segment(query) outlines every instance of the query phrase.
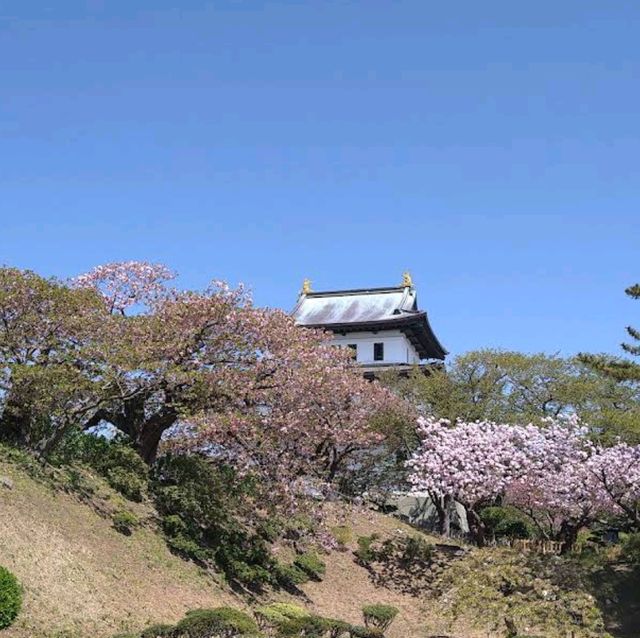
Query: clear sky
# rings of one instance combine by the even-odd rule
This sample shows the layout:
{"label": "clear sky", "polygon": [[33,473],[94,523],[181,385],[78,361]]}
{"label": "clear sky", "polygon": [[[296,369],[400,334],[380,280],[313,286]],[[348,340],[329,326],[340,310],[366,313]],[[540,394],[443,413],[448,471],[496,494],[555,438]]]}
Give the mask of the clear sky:
{"label": "clear sky", "polygon": [[399,284],[403,270],[410,269],[437,335],[453,354],[483,346],[569,354],[581,350],[616,352],[626,323],[640,324],[640,303],[627,300],[622,289],[640,279],[640,3],[636,0],[483,0],[299,0],[295,1],[189,0],[0,0],[0,262],[64,278],[106,261],[140,259],[164,262],[180,272],[182,286],[200,287],[213,277],[248,283],[258,304],[291,308],[304,277],[311,277],[315,290]]}

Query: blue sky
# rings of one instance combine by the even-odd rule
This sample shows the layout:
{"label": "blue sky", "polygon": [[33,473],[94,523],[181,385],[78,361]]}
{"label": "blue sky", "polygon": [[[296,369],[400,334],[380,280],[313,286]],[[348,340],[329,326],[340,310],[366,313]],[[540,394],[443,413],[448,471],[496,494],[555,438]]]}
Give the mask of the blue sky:
{"label": "blue sky", "polygon": [[421,302],[442,342],[454,353],[482,347],[569,353],[584,350],[617,352],[626,323],[640,323],[639,303],[627,300],[622,289],[639,279],[640,5],[636,0],[497,1],[362,0],[234,1],[158,0],[0,1],[0,262],[64,277],[109,260],[140,259],[164,262],[180,272],[182,286],[200,287],[213,277],[248,283],[258,304],[291,308],[304,276],[312,279],[316,290],[396,284],[405,268],[412,271]]}

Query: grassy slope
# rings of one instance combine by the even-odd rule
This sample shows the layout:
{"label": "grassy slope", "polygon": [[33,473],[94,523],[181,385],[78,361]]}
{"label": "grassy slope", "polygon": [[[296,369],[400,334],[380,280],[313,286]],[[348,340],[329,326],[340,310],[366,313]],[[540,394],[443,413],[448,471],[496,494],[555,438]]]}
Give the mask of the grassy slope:
{"label": "grassy slope", "polygon": [[[3,638],[29,638],[91,636],[99,638],[130,627],[140,628],[150,621],[176,621],[189,608],[225,604],[243,604],[193,565],[170,554],[161,538],[148,529],[140,529],[128,538],[112,529],[110,520],[100,516],[90,507],[68,494],[54,490],[39,481],[35,481],[16,466],[0,461],[0,475],[10,477],[15,484],[12,490],[0,486],[0,563],[13,571],[24,585],[24,609],[15,625],[2,633]],[[101,485],[100,491],[106,503],[117,503],[118,497]]]}
{"label": "grassy slope", "polygon": [[[153,517],[153,512],[145,506],[124,501],[102,482],[93,478],[91,506],[68,494],[30,477],[26,470],[0,457],[0,476],[7,476],[14,482],[13,490],[0,485],[0,563],[13,571],[25,586],[24,609],[15,625],[1,633],[3,638],[105,638],[125,629],[138,629],[153,622],[175,622],[189,609],[205,606],[230,605],[240,608],[247,607],[247,602],[195,566],[172,555],[159,535],[148,525],[127,536],[117,533],[105,513],[124,507],[134,511],[141,519]],[[311,582],[303,586],[307,601],[295,600],[317,613],[357,623],[361,622],[360,610],[363,605],[375,602],[390,603],[400,608],[400,614],[388,633],[389,638],[424,638],[429,635],[446,633],[462,638],[487,638],[493,636],[485,630],[473,630],[464,624],[452,628],[447,626],[436,607],[421,595],[417,597],[373,585],[367,570],[354,562],[351,551],[326,555],[327,573],[322,582]],[[610,632],[617,638],[638,638],[635,628],[640,618],[638,583],[619,573],[617,578],[608,578],[595,588],[596,597],[613,601],[607,606]],[[328,518],[350,525],[353,533],[352,550],[357,536],[377,533],[384,538],[400,532],[415,533],[411,528],[390,517],[336,507]],[[275,594],[273,599],[286,600],[286,594]]]}
{"label": "grassy slope", "polygon": [[[388,638],[420,638],[440,634],[449,634],[462,638],[487,638],[487,632],[472,630],[465,622],[451,628],[440,618],[430,610],[425,600],[374,585],[367,570],[354,562],[352,551],[335,552],[325,559],[327,563],[327,572],[322,582],[308,584],[303,587],[309,599],[309,607],[318,614],[343,619],[356,624],[362,624],[360,610],[365,604],[376,603],[392,604],[401,611],[387,633]],[[352,529],[354,541],[350,543],[349,550],[354,550],[358,544],[354,540],[359,536],[365,536],[377,533],[382,539],[400,533],[415,535],[417,531],[394,518],[373,513],[354,510],[346,515],[343,510],[334,522],[347,525]],[[429,541],[438,540],[425,535]]]}
{"label": "grassy slope", "polygon": [[[109,518],[95,512],[95,505],[104,512],[114,511],[124,506],[142,518],[154,514],[145,508],[125,501],[102,482],[93,478],[93,507],[80,501],[77,496],[58,490],[30,477],[21,467],[0,458],[0,476],[10,477],[14,485],[13,490],[0,486],[0,562],[16,574],[25,587],[24,608],[15,625],[2,633],[2,638],[102,638],[127,629],[138,629],[153,622],[175,622],[190,608],[228,604],[246,608],[246,601],[190,563],[183,561],[169,552],[162,538],[149,525],[137,530],[130,536],[124,536],[113,529]],[[351,552],[336,552],[326,557],[327,573],[323,582],[304,585],[307,601],[295,600],[318,613],[361,624],[360,607],[371,602],[391,603],[400,608],[401,613],[389,632],[389,638],[420,637],[430,634],[436,625],[424,615],[422,602],[415,598],[377,587],[371,583],[367,570],[354,563]],[[355,512],[347,520],[356,536],[375,532],[387,535],[403,525],[390,517]],[[273,599],[286,600],[287,594],[275,594]],[[461,636],[472,638],[473,633],[465,632]]]}

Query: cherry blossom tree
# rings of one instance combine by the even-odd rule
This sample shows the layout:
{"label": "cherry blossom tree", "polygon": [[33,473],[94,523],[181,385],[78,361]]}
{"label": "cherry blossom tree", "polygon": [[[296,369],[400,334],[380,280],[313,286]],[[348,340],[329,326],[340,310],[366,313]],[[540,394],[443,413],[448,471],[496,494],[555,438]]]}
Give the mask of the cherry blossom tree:
{"label": "cherry blossom tree", "polygon": [[129,261],[127,262],[114,262],[98,266],[86,273],[75,278],[73,282],[76,288],[85,288],[97,290],[103,298],[109,313],[117,313],[124,315],[126,310],[138,304],[147,308],[152,307],[167,296],[168,290],[165,283],[175,278],[175,274],[162,264],[153,264],[141,261]]}
{"label": "cherry blossom tree", "polygon": [[478,511],[484,506],[498,502],[510,503],[528,514],[544,535],[563,541],[566,551],[573,546],[580,528],[605,515],[625,514],[637,524],[640,493],[640,448],[622,444],[606,448],[594,444],[587,436],[588,428],[582,426],[576,417],[547,420],[543,427],[499,424],[490,422],[458,423],[454,426],[445,420],[423,419],[418,424],[423,443],[409,463],[411,470],[409,479],[416,490],[424,490],[437,496],[447,495],[461,503],[466,509],[472,535],[481,546],[484,541],[484,528]]}
{"label": "cherry blossom tree", "polygon": [[636,527],[640,530],[640,445],[632,446],[625,443],[619,443],[607,448],[599,448],[597,453],[590,458],[589,467],[590,474],[618,511],[623,512]]}
{"label": "cherry blossom tree", "polygon": [[544,537],[563,541],[565,551],[573,546],[580,528],[591,523],[599,516],[613,512],[614,506],[592,473],[592,463],[601,451],[587,438],[587,429],[581,426],[576,418],[561,421],[549,420],[544,428],[530,431],[526,444],[529,466],[525,476],[511,484],[506,491],[506,501],[524,511],[534,522]]}
{"label": "cherry blossom tree", "polygon": [[531,463],[524,444],[527,428],[518,428],[486,421],[470,423],[459,422],[454,426],[447,420],[428,417],[418,419],[418,429],[421,440],[421,447],[408,462],[410,470],[409,480],[415,491],[425,491],[434,497],[451,497],[465,507],[471,533],[477,543],[482,546],[485,540],[485,527],[479,513],[481,508],[492,503],[506,492],[510,485],[526,475]]}
{"label": "cherry blossom tree", "polygon": [[291,503],[300,492],[324,488],[358,454],[382,444],[390,434],[374,418],[386,411],[402,409],[402,404],[394,395],[377,384],[366,381],[354,365],[350,353],[330,346],[330,336],[322,332],[299,328],[285,313],[268,310],[255,310],[242,318],[250,324],[245,330],[252,335],[258,356],[250,367],[233,370],[236,399],[223,410],[207,408],[190,420],[190,427],[182,427],[171,437],[170,447],[180,449],[212,449],[224,455],[245,470],[257,475],[275,490],[284,503]]}
{"label": "cherry blossom tree", "polygon": [[180,292],[163,288],[169,274],[165,267],[127,263],[105,265],[78,279],[78,287],[91,286],[102,293],[110,317],[94,347],[93,359],[102,363],[103,377],[109,386],[108,401],[85,422],[86,429],[106,421],[129,436],[145,461],[152,462],[164,433],[171,429],[171,446],[183,449],[213,449],[276,485],[291,487],[297,475],[331,481],[355,452],[384,440],[385,433],[370,425],[374,415],[399,403],[391,393],[363,379],[347,352],[331,346],[329,334],[296,326],[292,318],[280,311],[254,307],[243,288],[231,289],[224,283],[214,282],[208,290]]}

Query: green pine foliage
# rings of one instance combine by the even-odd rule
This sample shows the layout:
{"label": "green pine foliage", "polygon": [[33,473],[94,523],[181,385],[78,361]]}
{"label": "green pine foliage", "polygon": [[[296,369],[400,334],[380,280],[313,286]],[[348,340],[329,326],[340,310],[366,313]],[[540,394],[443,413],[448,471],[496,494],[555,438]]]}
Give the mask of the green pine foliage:
{"label": "green pine foliage", "polygon": [[175,628],[173,625],[163,624],[156,624],[146,628],[140,635],[140,638],[172,638],[175,633]]}
{"label": "green pine foliage", "polygon": [[[580,359],[597,370],[619,381],[626,382],[640,382],[640,364],[632,360],[608,357],[599,355],[581,354]],[[640,357],[640,330],[628,325],[626,331],[631,340],[630,342],[625,342],[621,344],[622,349],[627,353],[635,357]],[[635,284],[625,289],[625,294],[635,300],[640,299],[640,284]]]}
{"label": "green pine foliage", "polygon": [[326,564],[313,552],[307,552],[296,557],[294,561],[294,566],[301,570],[314,580],[321,580],[326,571]]}
{"label": "green pine foliage", "polygon": [[287,580],[281,573],[280,566],[272,555],[267,537],[272,538],[274,526],[250,527],[256,511],[248,505],[253,488],[250,480],[239,480],[231,468],[214,464],[199,456],[167,455],[154,464],[149,490],[162,518],[162,524],[168,543],[176,552],[205,566],[213,566],[223,571],[227,579],[255,590]]}
{"label": "green pine foliage", "polygon": [[363,607],[362,611],[366,627],[380,629],[383,632],[389,627],[397,615],[399,610],[394,606],[382,604],[373,604]]}
{"label": "green pine foliage", "polygon": [[199,609],[188,612],[184,618],[176,625],[175,635],[185,638],[209,638],[213,636],[236,636],[255,635],[259,631],[256,622],[246,613],[230,607],[221,607],[213,609]]}
{"label": "green pine foliage", "polygon": [[16,577],[8,570],[0,565],[0,630],[10,626],[12,624],[19,613],[22,605],[22,589]]}

